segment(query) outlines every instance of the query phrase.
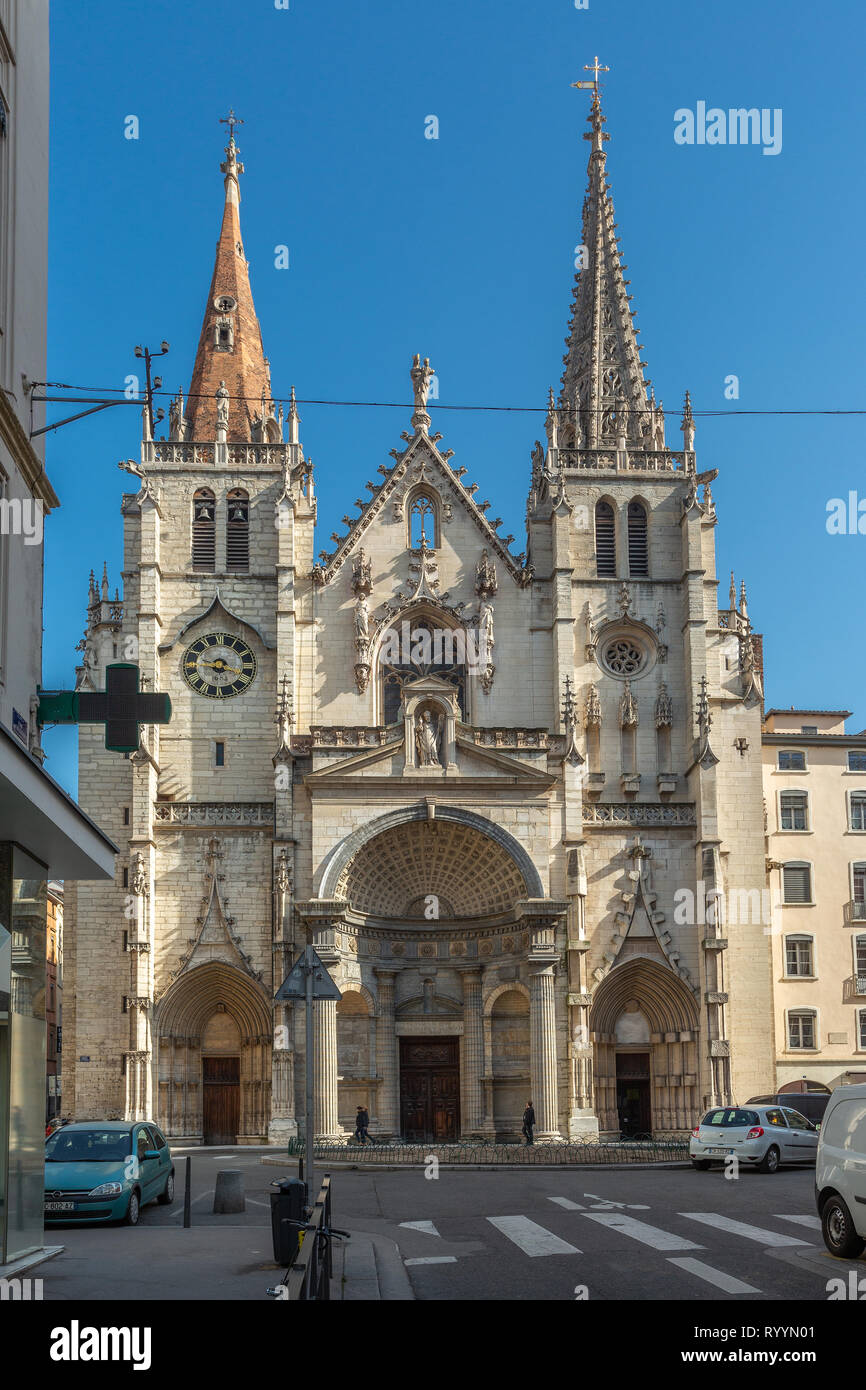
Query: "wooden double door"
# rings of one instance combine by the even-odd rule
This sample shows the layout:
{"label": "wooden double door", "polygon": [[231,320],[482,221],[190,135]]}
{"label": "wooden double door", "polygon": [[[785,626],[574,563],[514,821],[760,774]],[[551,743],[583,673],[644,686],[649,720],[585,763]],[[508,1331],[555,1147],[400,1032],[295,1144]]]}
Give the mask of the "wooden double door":
{"label": "wooden double door", "polygon": [[446,1142],[458,1139],[460,1127],[460,1106],[459,1039],[452,1037],[410,1038],[400,1038],[400,1071],[401,1133],[408,1142]]}
{"label": "wooden double door", "polygon": [[650,1059],[648,1053],[620,1053],[616,1055],[617,1105],[621,1133],[629,1136],[651,1133],[652,1125],[650,1084]]}
{"label": "wooden double door", "polygon": [[206,1056],[202,1058],[203,1104],[203,1143],[207,1145],[235,1144],[237,1140],[240,1111],[240,1058],[236,1056]]}

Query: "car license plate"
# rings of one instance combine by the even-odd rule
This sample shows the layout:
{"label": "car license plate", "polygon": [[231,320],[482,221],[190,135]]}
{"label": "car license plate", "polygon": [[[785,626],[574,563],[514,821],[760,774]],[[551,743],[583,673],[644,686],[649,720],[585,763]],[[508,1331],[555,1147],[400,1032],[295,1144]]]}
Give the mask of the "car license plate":
{"label": "car license plate", "polygon": [[45,1212],[71,1211],[75,1209],[76,1204],[70,1200],[66,1202],[46,1202],[44,1206]]}
{"label": "car license plate", "polygon": [[716,1148],[711,1148],[707,1151],[715,1155],[724,1155],[729,1151],[723,1148],[715,1147]]}

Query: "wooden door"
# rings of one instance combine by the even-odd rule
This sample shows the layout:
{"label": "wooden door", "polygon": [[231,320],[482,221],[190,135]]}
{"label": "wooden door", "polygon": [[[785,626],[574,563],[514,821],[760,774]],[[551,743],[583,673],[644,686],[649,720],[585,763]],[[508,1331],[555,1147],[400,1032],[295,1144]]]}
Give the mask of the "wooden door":
{"label": "wooden door", "polygon": [[203,1142],[208,1145],[229,1144],[234,1145],[237,1141],[239,1118],[240,1084],[239,1080],[240,1060],[237,1056],[202,1057],[203,1083]]}
{"label": "wooden door", "polygon": [[401,1132],[409,1142],[447,1142],[458,1138],[460,1121],[459,1104],[459,1040],[451,1037],[439,1038],[402,1038],[400,1042]]}
{"label": "wooden door", "polygon": [[650,1134],[652,1126],[650,1088],[650,1061],[648,1053],[618,1053],[616,1057],[617,1091],[617,1104],[621,1131],[627,1135]]}

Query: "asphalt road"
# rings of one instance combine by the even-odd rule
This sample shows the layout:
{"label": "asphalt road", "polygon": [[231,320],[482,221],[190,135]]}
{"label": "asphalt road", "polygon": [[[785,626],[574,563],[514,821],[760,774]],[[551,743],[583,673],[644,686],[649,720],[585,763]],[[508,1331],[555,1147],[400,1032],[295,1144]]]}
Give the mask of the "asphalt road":
{"label": "asphalt road", "polygon": [[[814,1169],[785,1170],[771,1177],[748,1171],[729,1181],[719,1169],[703,1173],[683,1168],[646,1171],[441,1173],[438,1180],[426,1182],[422,1174],[361,1175],[351,1188],[340,1182],[339,1212],[351,1208],[351,1224],[362,1227],[375,1199],[401,1251],[417,1299],[681,1300],[827,1300],[827,1281],[856,1266],[833,1259],[825,1250],[814,1210]],[[430,1220],[437,1234],[399,1223]],[[866,1262],[860,1261],[859,1273],[866,1276]]]}
{"label": "asphalt road", "polygon": [[[702,1173],[686,1167],[648,1170],[554,1170],[466,1172],[441,1169],[438,1178],[425,1177],[424,1169],[369,1172],[334,1171],[333,1178],[333,1223],[348,1230],[382,1235],[396,1243],[417,1300],[549,1300],[828,1301],[828,1281],[855,1272],[866,1279],[866,1261],[837,1261],[825,1251],[813,1205],[814,1168],[784,1169],[772,1176],[748,1171],[729,1181],[718,1168]],[[218,1227],[226,1228],[225,1250],[238,1248],[234,1268],[251,1280],[249,1296],[260,1296],[261,1275],[269,1261],[269,1183],[284,1170],[260,1164],[260,1154],[196,1150],[192,1158],[193,1232],[182,1232],[183,1159],[177,1154],[177,1198],[173,1207],[147,1206],[138,1229],[52,1227],[69,1254],[57,1262],[87,1273],[94,1297],[111,1264],[135,1269],[137,1251],[148,1247],[147,1278],[159,1278],[160,1250],[174,1263],[182,1249],[219,1240]],[[225,1166],[244,1170],[247,1210],[243,1215],[215,1216],[211,1211],[216,1172]],[[199,1288],[198,1297],[230,1297],[232,1271],[225,1269],[218,1289]],[[284,1172],[295,1175],[296,1165],[287,1161]]]}

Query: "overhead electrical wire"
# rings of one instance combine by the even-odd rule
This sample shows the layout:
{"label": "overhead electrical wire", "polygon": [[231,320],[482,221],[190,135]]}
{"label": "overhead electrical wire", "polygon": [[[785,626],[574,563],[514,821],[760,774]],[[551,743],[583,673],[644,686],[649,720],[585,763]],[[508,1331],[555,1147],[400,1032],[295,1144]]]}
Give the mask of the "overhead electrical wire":
{"label": "overhead electrical wire", "polygon": [[[735,416],[799,417],[804,416],[866,416],[866,409],[834,409],[820,408],[798,409],[729,409],[699,410],[692,405],[692,417],[697,418],[713,418]],[[428,409],[473,412],[547,414],[548,405],[494,405],[467,403],[451,404],[432,399],[428,404]],[[412,410],[412,401],[374,401],[295,397],[296,406],[315,406]],[[79,385],[57,382],[35,382],[34,386],[73,391],[90,391],[103,393],[122,392],[127,388]],[[261,396],[229,395],[229,399],[261,405]],[[184,394],[184,402],[199,399],[214,400],[213,396],[205,393]],[[153,391],[153,398],[174,399],[175,393],[162,389]],[[268,400],[275,405],[291,406],[291,398],[271,396]],[[631,414],[654,414],[651,407],[630,410]],[[129,397],[128,404],[145,404],[144,396]],[[677,407],[665,413],[671,417],[678,413],[681,407]],[[556,405],[557,414],[573,408]]]}

